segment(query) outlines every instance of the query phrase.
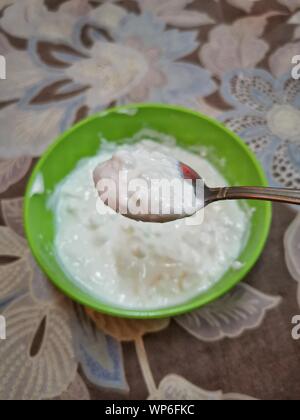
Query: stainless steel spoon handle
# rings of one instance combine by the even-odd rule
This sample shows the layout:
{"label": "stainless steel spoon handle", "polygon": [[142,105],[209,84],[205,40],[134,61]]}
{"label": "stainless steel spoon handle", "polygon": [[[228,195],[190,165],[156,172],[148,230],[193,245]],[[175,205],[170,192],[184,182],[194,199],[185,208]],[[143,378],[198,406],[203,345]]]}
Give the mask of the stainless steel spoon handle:
{"label": "stainless steel spoon handle", "polygon": [[207,196],[207,201],[210,203],[215,201],[226,200],[247,199],[260,200],[264,200],[276,202],[280,202],[292,204],[300,205],[300,190],[281,188],[252,187],[251,187],[230,187],[226,188],[214,188],[208,189]]}

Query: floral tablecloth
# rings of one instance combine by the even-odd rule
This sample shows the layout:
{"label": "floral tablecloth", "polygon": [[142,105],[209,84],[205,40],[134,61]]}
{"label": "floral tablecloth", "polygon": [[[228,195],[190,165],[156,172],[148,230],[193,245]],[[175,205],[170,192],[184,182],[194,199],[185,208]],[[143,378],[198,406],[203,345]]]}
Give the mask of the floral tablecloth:
{"label": "floral tablecloth", "polygon": [[300,0],[64,0],[0,0],[0,55],[6,58],[7,79],[0,82],[0,312],[7,320],[7,339],[0,342],[0,399],[214,399],[300,399],[300,342],[292,339],[292,318],[300,312],[300,219],[295,208],[276,204],[270,238],[261,260],[243,282],[225,297],[205,308],[176,319],[144,322],[119,320],[91,312],[71,302],[52,288],[33,260],[24,237],[21,215],[25,185],[35,160],[59,133],[87,115],[117,104],[148,101],[180,104],[218,118],[241,136],[263,163],[271,185],[300,188],[300,82],[291,77],[292,57],[300,53]]}

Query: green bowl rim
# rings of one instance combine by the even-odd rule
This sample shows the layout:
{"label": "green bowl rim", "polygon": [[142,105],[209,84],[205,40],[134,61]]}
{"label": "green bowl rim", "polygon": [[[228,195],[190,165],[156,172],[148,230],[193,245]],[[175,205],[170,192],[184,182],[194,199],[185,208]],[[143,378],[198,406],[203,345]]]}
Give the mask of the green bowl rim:
{"label": "green bowl rim", "polygon": [[90,302],[88,298],[80,298],[67,287],[61,285],[59,279],[53,277],[44,266],[39,254],[39,249],[35,244],[34,238],[31,235],[29,224],[29,215],[30,193],[34,181],[41,168],[55,148],[68,136],[74,131],[83,126],[100,117],[126,110],[135,109],[163,109],[183,112],[203,119],[214,125],[232,137],[236,142],[246,153],[254,165],[261,180],[263,186],[268,186],[268,182],[263,168],[253,152],[248,147],[238,136],[219,122],[214,119],[195,111],[180,106],[154,103],[149,103],[145,104],[133,104],[116,107],[100,112],[88,117],[75,125],[63,133],[50,145],[37,162],[30,176],[26,189],[23,215],[25,232],[31,251],[40,268],[56,287],[73,300],[96,311],[109,315],[123,318],[140,319],[153,319],[166,318],[176,316],[190,312],[210,303],[219,298],[228,292],[237,284],[243,280],[246,275],[253,267],[262,253],[269,235],[272,219],[272,207],[271,203],[265,202],[265,217],[261,224],[261,235],[255,251],[252,256],[247,262],[242,269],[231,275],[231,279],[218,291],[212,292],[210,296],[206,296],[205,301],[201,300],[201,294],[186,302],[178,305],[157,309],[145,311],[111,306],[110,303],[100,302],[96,304]]}

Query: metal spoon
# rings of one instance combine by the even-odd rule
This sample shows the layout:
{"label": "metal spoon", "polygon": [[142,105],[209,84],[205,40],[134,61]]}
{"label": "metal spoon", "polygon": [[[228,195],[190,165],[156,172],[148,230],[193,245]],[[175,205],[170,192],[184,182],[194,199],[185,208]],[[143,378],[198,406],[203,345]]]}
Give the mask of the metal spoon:
{"label": "metal spoon", "polygon": [[[300,190],[283,188],[257,187],[244,186],[240,187],[233,187],[211,188],[205,184],[199,174],[187,165],[179,161],[179,165],[183,179],[192,181],[194,186],[196,186],[198,179],[202,182],[202,188],[201,193],[203,196],[203,187],[204,189],[204,202],[202,197],[202,207],[196,209],[194,214],[202,208],[216,201],[245,199],[269,201],[300,205]],[[192,214],[130,214],[128,211],[124,216],[137,221],[157,223],[164,223],[194,215]],[[99,179],[94,175],[95,185]],[[195,187],[195,193],[197,191]]]}

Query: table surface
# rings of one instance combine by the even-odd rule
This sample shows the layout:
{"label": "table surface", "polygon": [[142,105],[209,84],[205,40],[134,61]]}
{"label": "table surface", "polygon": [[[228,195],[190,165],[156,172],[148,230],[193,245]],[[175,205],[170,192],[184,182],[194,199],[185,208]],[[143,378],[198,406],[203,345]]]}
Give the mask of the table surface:
{"label": "table surface", "polygon": [[300,188],[300,131],[298,123],[300,110],[300,83],[291,76],[291,60],[300,50],[300,0],[195,0],[130,0],[126,1],[48,0],[0,0],[0,54],[6,58],[7,79],[0,81],[0,313],[6,317],[7,339],[0,342],[0,399],[249,399],[300,399],[300,342],[292,338],[292,318],[300,312],[300,221],[295,208],[275,204],[271,233],[262,257],[246,279],[224,298],[191,314],[171,320],[149,321],[126,321],[92,313],[71,302],[54,289],[36,265],[27,246],[22,227],[22,199],[26,183],[35,161],[58,134],[87,115],[114,105],[136,102],[163,102],[180,104],[218,118],[239,134],[255,152],[264,166],[271,185]]}

